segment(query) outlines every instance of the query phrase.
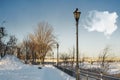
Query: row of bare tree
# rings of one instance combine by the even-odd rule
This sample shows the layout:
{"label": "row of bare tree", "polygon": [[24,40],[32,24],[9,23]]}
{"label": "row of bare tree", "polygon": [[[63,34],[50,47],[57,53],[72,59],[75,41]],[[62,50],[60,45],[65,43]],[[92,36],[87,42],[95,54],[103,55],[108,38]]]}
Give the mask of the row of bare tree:
{"label": "row of bare tree", "polygon": [[[97,60],[92,61],[91,59],[90,64],[93,65],[95,61],[96,66],[99,66],[96,68],[90,68],[95,71],[96,69],[96,72],[100,72],[105,73],[109,70],[110,66],[110,63],[114,61],[112,60],[114,57],[112,53],[111,54],[111,50],[110,46],[106,46],[100,53],[97,58]],[[75,65],[73,64],[77,62],[73,60],[75,60],[75,48],[69,50],[69,55],[68,53],[64,53],[60,55],[60,59],[61,59],[64,61],[62,62],[64,67],[69,67],[74,68],[76,67],[72,65]],[[79,67],[84,69],[86,65],[85,62],[86,62],[85,58],[87,57],[84,56],[80,58],[82,60],[79,61],[80,65],[81,66]]]}
{"label": "row of bare tree", "polygon": [[5,42],[5,37],[7,37],[8,36],[5,31],[5,28],[4,27],[0,27],[0,56],[1,58],[5,56],[7,54],[14,54],[17,48],[16,43],[17,43],[17,39],[14,35],[10,35],[9,38],[9,40]]}
{"label": "row of bare tree", "polygon": [[24,52],[26,54],[25,57],[26,62],[27,62],[32,59],[32,62],[35,63],[36,61],[36,59],[38,59],[42,62],[44,62],[45,57],[47,53],[53,49],[56,43],[56,39],[54,35],[52,26],[49,24],[44,22],[40,22],[42,23],[39,23],[37,28],[35,29],[34,33],[27,34],[29,35],[25,37],[21,46],[21,52]]}
{"label": "row of bare tree", "polygon": [[8,54],[16,54],[18,58],[24,59],[26,62],[31,61],[34,63],[36,62],[36,59],[38,59],[42,62],[44,62],[45,57],[47,53],[53,49],[57,42],[56,41],[56,37],[54,35],[53,29],[51,25],[46,22],[41,22],[37,25],[39,26],[33,31],[35,32],[28,34],[29,35],[25,37],[22,43],[18,44],[17,43],[17,38],[14,36],[10,36],[10,37],[9,41],[5,42],[4,37],[8,35],[5,35],[5,28],[1,27],[0,28],[0,51],[1,59],[6,54],[10,53]]}

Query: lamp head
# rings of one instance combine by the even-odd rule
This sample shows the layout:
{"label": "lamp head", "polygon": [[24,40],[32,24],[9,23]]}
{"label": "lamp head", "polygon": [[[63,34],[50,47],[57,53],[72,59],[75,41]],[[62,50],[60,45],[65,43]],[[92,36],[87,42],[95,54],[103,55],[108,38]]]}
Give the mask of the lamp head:
{"label": "lamp head", "polygon": [[81,12],[78,11],[78,8],[75,8],[77,9],[73,12],[74,16],[74,17],[77,23],[79,20],[79,19]]}

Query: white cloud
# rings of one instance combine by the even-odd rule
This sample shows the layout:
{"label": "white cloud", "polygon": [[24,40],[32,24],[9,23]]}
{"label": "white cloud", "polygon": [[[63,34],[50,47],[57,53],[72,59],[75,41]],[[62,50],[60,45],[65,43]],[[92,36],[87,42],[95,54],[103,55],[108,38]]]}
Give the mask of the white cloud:
{"label": "white cloud", "polygon": [[111,13],[107,11],[100,12],[98,11],[90,11],[85,19],[84,26],[88,31],[92,31],[103,32],[106,37],[107,35],[107,37],[111,35],[117,28],[117,24],[116,24],[118,16],[116,12],[113,12]]}

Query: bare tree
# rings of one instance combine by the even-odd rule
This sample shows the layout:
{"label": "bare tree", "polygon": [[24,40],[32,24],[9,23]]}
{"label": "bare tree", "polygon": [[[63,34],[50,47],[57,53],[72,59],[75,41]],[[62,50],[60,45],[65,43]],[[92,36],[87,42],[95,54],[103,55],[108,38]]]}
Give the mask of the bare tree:
{"label": "bare tree", "polygon": [[5,44],[2,40],[7,34],[6,35],[5,28],[4,27],[0,27],[0,54],[2,58],[5,54],[6,45]]}
{"label": "bare tree", "polygon": [[80,60],[80,66],[79,64],[80,68],[85,68],[85,57],[87,57],[83,54],[85,53],[83,53]]}
{"label": "bare tree", "polygon": [[32,56],[32,62],[35,63],[36,63],[36,57],[37,59],[36,54],[37,50],[36,52],[37,47],[36,38],[33,34],[29,34],[29,46]]}
{"label": "bare tree", "polygon": [[51,25],[47,23],[42,22],[40,23],[39,23],[38,27],[35,31],[34,33],[36,44],[37,42],[37,48],[36,49],[38,53],[39,53],[42,60],[43,63],[45,58],[45,57],[48,51],[51,51],[52,49],[55,45],[54,45],[56,42],[55,37],[53,33],[53,29]]}
{"label": "bare tree", "polygon": [[18,43],[17,45],[17,49],[16,54],[17,58],[22,59],[20,60],[25,60],[25,55],[23,51],[24,50],[24,46],[23,43]]}
{"label": "bare tree", "polygon": [[69,61],[67,60],[70,59],[70,55],[66,53],[62,53],[64,54],[61,54],[60,58],[63,60],[64,66],[68,66],[67,65]]}
{"label": "bare tree", "polygon": [[42,23],[39,23],[37,28],[35,29],[34,33],[29,34],[28,38],[23,42],[26,47],[26,52],[28,55],[28,50],[29,48],[29,53],[31,53],[32,57],[32,61],[34,62],[39,55],[39,57],[43,63],[45,58],[45,57],[48,52],[52,50],[52,47],[53,49],[55,45],[53,44],[56,44],[55,36],[54,35],[52,26],[49,24],[44,22],[40,22]]}
{"label": "bare tree", "polygon": [[71,66],[73,69],[74,65],[75,60],[74,62],[75,56],[75,47],[74,47],[70,49],[69,48],[69,52],[71,59]]}
{"label": "bare tree", "polygon": [[20,47],[22,48],[22,52],[25,53],[25,63],[28,63],[28,60],[31,58],[30,53],[29,49],[30,51],[29,45],[30,43],[28,35],[27,37],[25,37],[22,44],[24,44]]}
{"label": "bare tree", "polygon": [[8,40],[7,45],[9,50],[9,54],[14,54],[14,53],[17,48],[16,44],[17,42],[17,38],[13,35],[11,35],[9,41]]}
{"label": "bare tree", "polygon": [[98,60],[100,64],[100,68],[102,73],[106,73],[109,69],[109,67],[110,65],[108,60],[106,59],[110,58],[111,54],[110,55],[110,50],[111,50],[109,46],[107,46],[103,49],[102,53],[100,53]]}

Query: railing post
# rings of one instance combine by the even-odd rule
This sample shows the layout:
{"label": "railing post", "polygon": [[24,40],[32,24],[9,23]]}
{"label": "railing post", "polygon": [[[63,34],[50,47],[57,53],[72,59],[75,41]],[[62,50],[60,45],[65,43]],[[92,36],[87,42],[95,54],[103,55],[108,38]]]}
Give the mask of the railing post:
{"label": "railing post", "polygon": [[99,80],[103,80],[103,76],[102,72],[100,73],[101,79]]}
{"label": "railing post", "polygon": [[87,77],[86,80],[88,80],[88,74],[85,76]]}

